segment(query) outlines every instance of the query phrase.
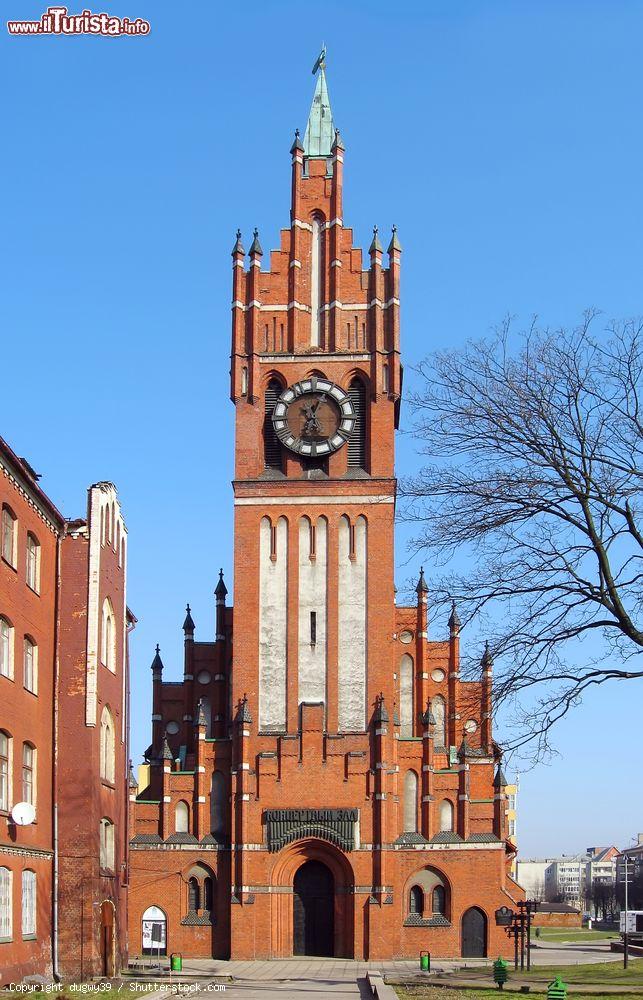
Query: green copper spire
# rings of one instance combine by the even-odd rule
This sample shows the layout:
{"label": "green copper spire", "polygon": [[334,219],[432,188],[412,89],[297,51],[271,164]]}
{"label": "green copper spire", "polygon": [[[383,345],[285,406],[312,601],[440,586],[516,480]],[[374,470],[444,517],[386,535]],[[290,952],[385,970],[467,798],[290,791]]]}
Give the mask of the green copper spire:
{"label": "green copper spire", "polygon": [[318,72],[316,86],[304,138],[304,155],[312,157],[323,157],[330,156],[333,143],[335,139],[335,129],[325,76],[325,46],[316,62],[312,73]]}

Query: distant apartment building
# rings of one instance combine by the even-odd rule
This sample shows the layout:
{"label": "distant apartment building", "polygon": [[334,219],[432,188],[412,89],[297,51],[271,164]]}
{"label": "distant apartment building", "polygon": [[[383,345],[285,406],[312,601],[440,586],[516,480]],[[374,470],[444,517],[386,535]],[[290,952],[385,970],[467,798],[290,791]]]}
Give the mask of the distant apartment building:
{"label": "distant apartment building", "polygon": [[541,901],[545,899],[545,882],[547,870],[555,863],[555,859],[534,859],[530,860],[516,860],[516,880],[524,889],[528,898]]}
{"label": "distant apartment building", "polygon": [[589,847],[584,853],[557,858],[521,861],[517,861],[516,872],[517,881],[531,898],[561,902],[580,910],[585,909],[585,901],[592,886],[598,883],[614,883],[616,879],[616,859],[619,853],[615,846],[607,847]]}
{"label": "distant apartment building", "polygon": [[[506,798],[506,807],[505,811],[506,821],[507,838],[517,852],[517,802],[519,790],[519,778],[516,774],[514,783],[507,785],[505,790]],[[514,854],[511,864],[511,873],[513,878],[516,879],[517,853]]]}
{"label": "distant apartment building", "polygon": [[74,979],[116,973],[127,964],[128,804],[128,635],[135,620],[126,607],[126,560],[127,534],[114,485],[102,482],[88,488],[86,516],[75,520],[64,518],[40,486],[38,473],[0,437],[0,987],[30,977]]}

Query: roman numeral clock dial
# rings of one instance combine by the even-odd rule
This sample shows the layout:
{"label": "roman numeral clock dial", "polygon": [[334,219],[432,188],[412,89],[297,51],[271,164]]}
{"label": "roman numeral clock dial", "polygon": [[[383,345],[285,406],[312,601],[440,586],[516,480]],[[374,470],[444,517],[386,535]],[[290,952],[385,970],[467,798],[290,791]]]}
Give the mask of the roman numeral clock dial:
{"label": "roman numeral clock dial", "polygon": [[324,379],[313,377],[292,384],[280,396],[273,410],[273,425],[278,438],[285,447],[298,454],[309,457],[326,456],[340,449],[348,440],[355,424],[356,415],[349,397],[340,386]]}

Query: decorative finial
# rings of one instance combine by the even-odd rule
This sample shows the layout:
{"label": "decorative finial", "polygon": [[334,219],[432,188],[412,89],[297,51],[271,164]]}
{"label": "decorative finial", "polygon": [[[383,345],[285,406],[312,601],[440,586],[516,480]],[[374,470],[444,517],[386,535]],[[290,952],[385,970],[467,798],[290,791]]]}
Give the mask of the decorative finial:
{"label": "decorative finial", "polygon": [[369,248],[369,254],[373,255],[372,254],[376,252],[382,252],[382,248],[378,236],[378,229],[377,225],[374,225],[373,230],[373,238],[371,244]]}
{"label": "decorative finial", "polygon": [[423,565],[420,569],[420,573],[418,581],[416,588],[416,593],[419,595],[428,593],[429,589],[424,576]]}

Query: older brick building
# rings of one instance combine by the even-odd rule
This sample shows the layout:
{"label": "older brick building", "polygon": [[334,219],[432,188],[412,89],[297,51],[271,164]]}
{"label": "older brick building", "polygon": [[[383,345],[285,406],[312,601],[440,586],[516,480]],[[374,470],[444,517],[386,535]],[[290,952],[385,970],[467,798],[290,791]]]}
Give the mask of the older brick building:
{"label": "older brick building", "polygon": [[35,471],[0,438],[1,557],[0,562],[0,985],[21,981],[24,977],[62,975],[65,979],[117,970],[126,957],[127,814],[127,628],[131,618],[125,607],[126,533],[114,487],[104,482],[89,488],[87,519],[68,522],[40,487]]}
{"label": "older brick building", "polygon": [[233,250],[231,397],[236,409],[234,610],[228,606],[222,574],[217,586],[215,642],[197,642],[189,608],[184,624],[185,652],[182,681],[165,681],[159,651],[152,665],[153,697],[152,744],[132,813],[130,920],[130,952],[181,951],[187,956],[273,957],[306,954],[364,957],[414,956],[424,947],[437,956],[507,952],[508,942],[493,913],[523,895],[507,871],[513,850],[506,840],[504,779],[491,729],[491,656],[484,653],[479,682],[465,682],[459,675],[459,621],[454,608],[445,641],[429,641],[427,633],[427,586],[421,572],[413,607],[396,607],[394,592],[394,437],[400,410],[400,245],[394,229],[385,258],[375,230],[366,267],[343,218],[343,142],[334,128],[322,63],[304,141],[297,134],[292,147],[291,218],[265,271],[256,230],[247,268],[240,233]]}

